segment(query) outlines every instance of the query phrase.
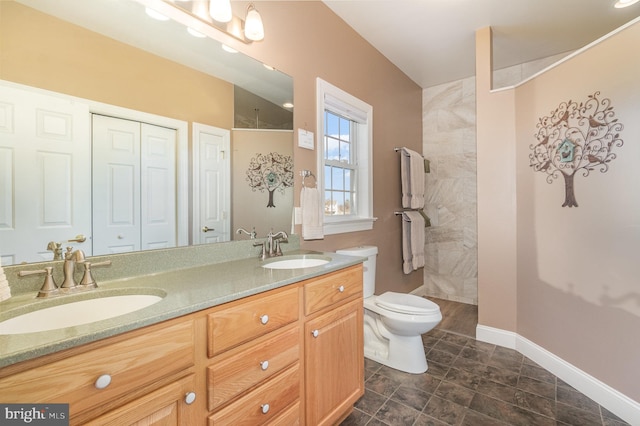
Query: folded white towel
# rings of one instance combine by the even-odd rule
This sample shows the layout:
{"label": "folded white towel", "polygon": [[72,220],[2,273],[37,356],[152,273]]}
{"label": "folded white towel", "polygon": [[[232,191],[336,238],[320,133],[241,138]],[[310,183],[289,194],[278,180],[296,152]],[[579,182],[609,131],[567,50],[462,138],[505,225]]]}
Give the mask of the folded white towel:
{"label": "folded white towel", "polygon": [[300,200],[300,204],[302,216],[302,238],[306,240],[324,239],[323,228],[323,222],[320,210],[320,194],[317,188],[313,188],[303,187],[301,193]]}
{"label": "folded white towel", "polygon": [[425,201],[424,193],[425,191],[425,182],[424,159],[421,154],[404,147],[401,150],[401,172],[402,194],[402,204],[403,208],[420,209],[424,207]]}
{"label": "folded white towel", "polygon": [[425,236],[424,232],[425,226],[425,222],[423,217],[418,211],[407,211],[403,213],[402,229],[403,247],[403,273],[408,274],[417,269],[425,266],[424,246],[425,242]]}
{"label": "folded white towel", "polygon": [[0,301],[9,299],[11,297],[11,293],[10,289],[9,284],[0,261]]}

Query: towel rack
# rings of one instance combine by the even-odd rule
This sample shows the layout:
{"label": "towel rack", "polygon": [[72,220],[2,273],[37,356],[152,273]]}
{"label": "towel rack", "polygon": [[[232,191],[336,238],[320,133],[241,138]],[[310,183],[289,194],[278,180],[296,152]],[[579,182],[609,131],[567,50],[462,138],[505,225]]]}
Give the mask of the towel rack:
{"label": "towel rack", "polygon": [[[424,169],[425,173],[430,173],[430,161],[423,156],[422,157],[424,161]],[[397,152],[401,151],[405,148],[399,147],[394,147],[394,151]]]}
{"label": "towel rack", "polygon": [[312,177],[314,180],[314,188],[317,184],[317,179],[313,173],[309,170],[302,170],[301,169],[300,174],[302,177],[302,186],[305,187],[306,187],[305,183],[305,179],[308,177]]}
{"label": "towel rack", "polygon": [[425,227],[430,227],[431,225],[431,221],[424,211],[424,209],[406,209],[401,211],[396,211],[393,213],[397,216],[401,216],[403,213],[408,212],[418,212],[424,218],[425,222]]}

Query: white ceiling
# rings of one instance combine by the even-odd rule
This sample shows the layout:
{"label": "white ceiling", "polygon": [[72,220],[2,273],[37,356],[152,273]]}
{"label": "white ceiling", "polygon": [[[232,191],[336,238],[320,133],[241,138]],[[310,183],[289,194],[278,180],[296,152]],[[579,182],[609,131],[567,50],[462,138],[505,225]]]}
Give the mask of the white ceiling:
{"label": "white ceiling", "polygon": [[640,16],[640,3],[621,9],[613,8],[614,0],[323,0],[335,13],[414,81],[423,88],[475,75],[475,30],[489,26],[493,28],[493,52],[494,70],[509,66],[579,49],[626,23]]}

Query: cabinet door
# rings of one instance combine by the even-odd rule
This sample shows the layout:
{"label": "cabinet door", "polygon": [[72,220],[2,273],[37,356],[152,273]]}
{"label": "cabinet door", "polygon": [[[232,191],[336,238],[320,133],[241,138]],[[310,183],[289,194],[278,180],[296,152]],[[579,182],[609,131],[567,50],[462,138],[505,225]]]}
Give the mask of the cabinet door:
{"label": "cabinet door", "polygon": [[130,425],[179,426],[199,424],[195,407],[191,405],[195,396],[195,377],[191,375],[168,385],[93,420],[85,424],[93,426],[104,425]]}
{"label": "cabinet door", "polygon": [[307,322],[305,326],[305,350],[306,424],[319,426],[333,424],[345,415],[364,392],[363,315],[363,303],[360,298]]}

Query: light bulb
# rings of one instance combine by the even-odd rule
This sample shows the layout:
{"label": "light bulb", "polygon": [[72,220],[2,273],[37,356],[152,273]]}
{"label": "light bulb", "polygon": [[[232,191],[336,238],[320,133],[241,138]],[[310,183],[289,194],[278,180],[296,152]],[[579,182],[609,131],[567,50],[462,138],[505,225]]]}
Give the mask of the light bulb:
{"label": "light bulb", "polygon": [[232,14],[230,0],[210,0],[209,7],[209,13],[212,18],[216,21],[224,23],[230,22],[232,18]]}
{"label": "light bulb", "polygon": [[247,13],[245,21],[245,30],[244,30],[246,38],[253,41],[261,41],[264,37],[264,29],[261,17],[260,15],[253,5],[251,3],[248,7]]}

